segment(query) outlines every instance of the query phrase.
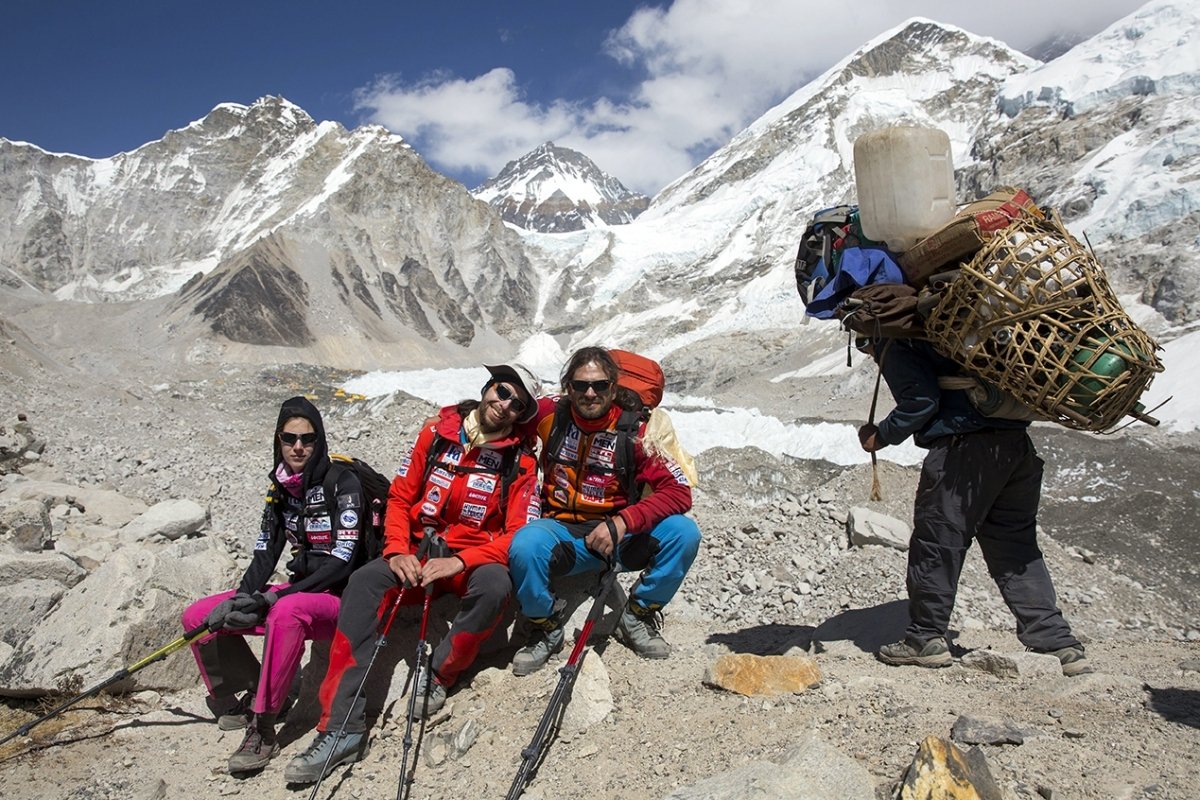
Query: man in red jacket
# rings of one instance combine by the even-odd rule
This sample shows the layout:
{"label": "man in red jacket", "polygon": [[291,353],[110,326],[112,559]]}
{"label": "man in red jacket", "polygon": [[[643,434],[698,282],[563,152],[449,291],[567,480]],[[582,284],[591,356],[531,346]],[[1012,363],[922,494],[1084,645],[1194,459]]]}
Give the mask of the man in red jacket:
{"label": "man in red jacket", "polygon": [[[420,675],[413,690],[427,701],[417,704],[418,712],[429,715],[439,710],[460,673],[470,665],[503,616],[512,593],[506,558],[513,531],[539,515],[535,459],[521,437],[537,413],[537,380],[524,366],[516,365],[487,366],[490,376],[479,401],[469,400],[441,409],[437,419],[424,427],[391,484],[386,515],[383,556],[354,572],[345,591],[330,652],[330,664],[319,693],[322,710],[315,741],[287,765],[284,778],[290,783],[315,783],[327,759],[331,767],[361,759],[366,739],[365,698],[357,692],[377,637],[378,622],[403,586],[436,587],[436,593],[453,592],[463,599],[447,635],[432,653],[429,686]],[[421,562],[416,554],[423,538],[437,535],[444,541],[451,554]],[[410,589],[400,597],[403,605],[421,603],[424,593]],[[349,714],[340,742],[334,733]]]}
{"label": "man in red jacket", "polygon": [[513,658],[513,673],[522,676],[541,668],[565,642],[559,603],[550,591],[551,578],[599,571],[612,556],[625,568],[644,570],[618,623],[618,637],[643,658],[667,658],[671,648],[660,634],[660,610],[674,597],[698,551],[700,534],[696,523],[685,515],[692,505],[691,487],[678,466],[663,454],[651,455],[642,445],[645,423],[638,418],[642,406],[635,393],[617,387],[618,367],[607,350],[590,346],[574,353],[561,376],[565,397],[540,401],[538,435],[542,445],[542,517],[527,524],[514,534],[508,558],[521,610],[535,626],[532,638]]}

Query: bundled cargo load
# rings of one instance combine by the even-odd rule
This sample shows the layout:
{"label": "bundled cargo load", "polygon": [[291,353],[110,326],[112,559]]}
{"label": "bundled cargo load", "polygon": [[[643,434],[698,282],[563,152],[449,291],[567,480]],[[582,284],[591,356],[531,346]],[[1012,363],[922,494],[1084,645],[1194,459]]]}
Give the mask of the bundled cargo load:
{"label": "bundled cargo load", "polygon": [[1045,418],[1071,428],[1092,431],[1108,430],[1127,414],[1156,425],[1137,401],[1161,369],[1157,343],[1129,318],[1109,286],[1101,264],[1068,232],[1056,214],[1044,219],[1022,213],[957,270],[937,277],[931,288],[941,296],[924,321],[925,335],[935,348],[975,376],[1009,394]]}

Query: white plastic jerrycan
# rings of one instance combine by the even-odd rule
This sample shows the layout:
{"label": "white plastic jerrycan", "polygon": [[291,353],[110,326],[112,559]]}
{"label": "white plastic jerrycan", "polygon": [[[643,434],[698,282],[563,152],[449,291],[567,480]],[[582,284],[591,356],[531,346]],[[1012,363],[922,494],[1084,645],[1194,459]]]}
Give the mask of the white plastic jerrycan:
{"label": "white plastic jerrycan", "polygon": [[853,156],[861,224],[864,235],[870,239],[883,242],[894,252],[903,252],[952,219],[956,206],[951,148],[948,134],[936,128],[909,126],[892,126],[863,134],[854,143]]}

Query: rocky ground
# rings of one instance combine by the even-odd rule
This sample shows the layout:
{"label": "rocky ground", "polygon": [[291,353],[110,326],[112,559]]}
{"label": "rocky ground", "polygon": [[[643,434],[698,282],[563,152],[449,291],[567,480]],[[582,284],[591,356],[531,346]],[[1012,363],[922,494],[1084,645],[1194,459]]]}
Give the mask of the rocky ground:
{"label": "rocky ground", "polygon": [[[877,645],[896,638],[904,626],[903,552],[883,546],[849,546],[844,524],[851,507],[864,506],[908,520],[917,470],[881,462],[884,502],[867,504],[870,469],[776,458],[751,448],[703,453],[694,513],[705,536],[700,557],[667,618],[665,632],[677,650],[666,662],[643,662],[619,644],[599,639],[587,660],[574,707],[605,712],[598,720],[566,718],[525,797],[751,797],[754,787],[795,766],[794,748],[815,738],[836,753],[848,775],[866,778],[876,797],[887,797],[926,736],[948,737],[962,716],[975,717],[1006,733],[1007,743],[980,746],[1004,798],[1196,798],[1194,762],[1200,755],[1200,628],[1196,618],[1196,443],[1129,437],[1083,437],[1048,428],[1035,435],[1048,463],[1043,544],[1065,610],[1098,672],[1072,679],[1040,671],[1006,678],[958,664],[942,671],[886,667],[871,656]],[[186,496],[208,506],[212,522],[200,536],[244,563],[253,534],[277,404],[290,393],[310,392],[325,409],[332,444],[391,472],[430,406],[407,397],[354,403],[332,395],[339,375],[317,368],[166,370],[142,381],[123,373],[85,379],[10,350],[1,354],[11,379],[0,385],[0,416],[24,413],[46,449],[26,470],[87,487],[108,486],[146,502]],[[306,697],[288,718],[282,755],[259,774],[235,779],[223,768],[241,735],[217,730],[198,687],[90,701],[0,748],[0,780],[5,798],[299,797],[309,792],[283,784],[282,768],[310,739],[321,653],[305,676]],[[505,670],[511,647],[487,655],[416,742],[412,798],[498,797],[505,793],[558,676],[549,669],[519,680]],[[327,779],[320,797],[363,798],[395,795],[401,770],[404,700],[397,698],[415,642],[411,617],[380,664],[394,687],[375,698],[380,716],[366,760]],[[705,671],[721,653],[806,655],[815,659],[824,679],[808,691],[771,697],[746,697],[707,686]],[[1012,621],[977,554],[971,554],[952,623],[955,655],[986,649],[1018,655]],[[12,700],[0,714],[0,736],[38,714],[36,702]],[[852,794],[797,784],[759,796],[848,797]],[[706,779],[733,775],[741,790],[687,789]],[[179,634],[164,626],[161,643]]]}

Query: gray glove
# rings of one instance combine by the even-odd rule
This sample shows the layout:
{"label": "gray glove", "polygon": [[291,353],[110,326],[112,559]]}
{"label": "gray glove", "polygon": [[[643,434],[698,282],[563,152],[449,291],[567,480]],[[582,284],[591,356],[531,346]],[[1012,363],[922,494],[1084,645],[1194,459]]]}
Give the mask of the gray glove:
{"label": "gray glove", "polygon": [[210,631],[215,631],[220,630],[224,626],[228,616],[234,609],[234,599],[230,598],[221,602],[213,608],[205,618],[205,622]]}
{"label": "gray glove", "polygon": [[246,629],[256,627],[264,621],[271,606],[277,598],[276,593],[256,593],[248,596],[244,595],[233,598],[234,604],[233,608],[225,618],[225,627],[239,629]]}

